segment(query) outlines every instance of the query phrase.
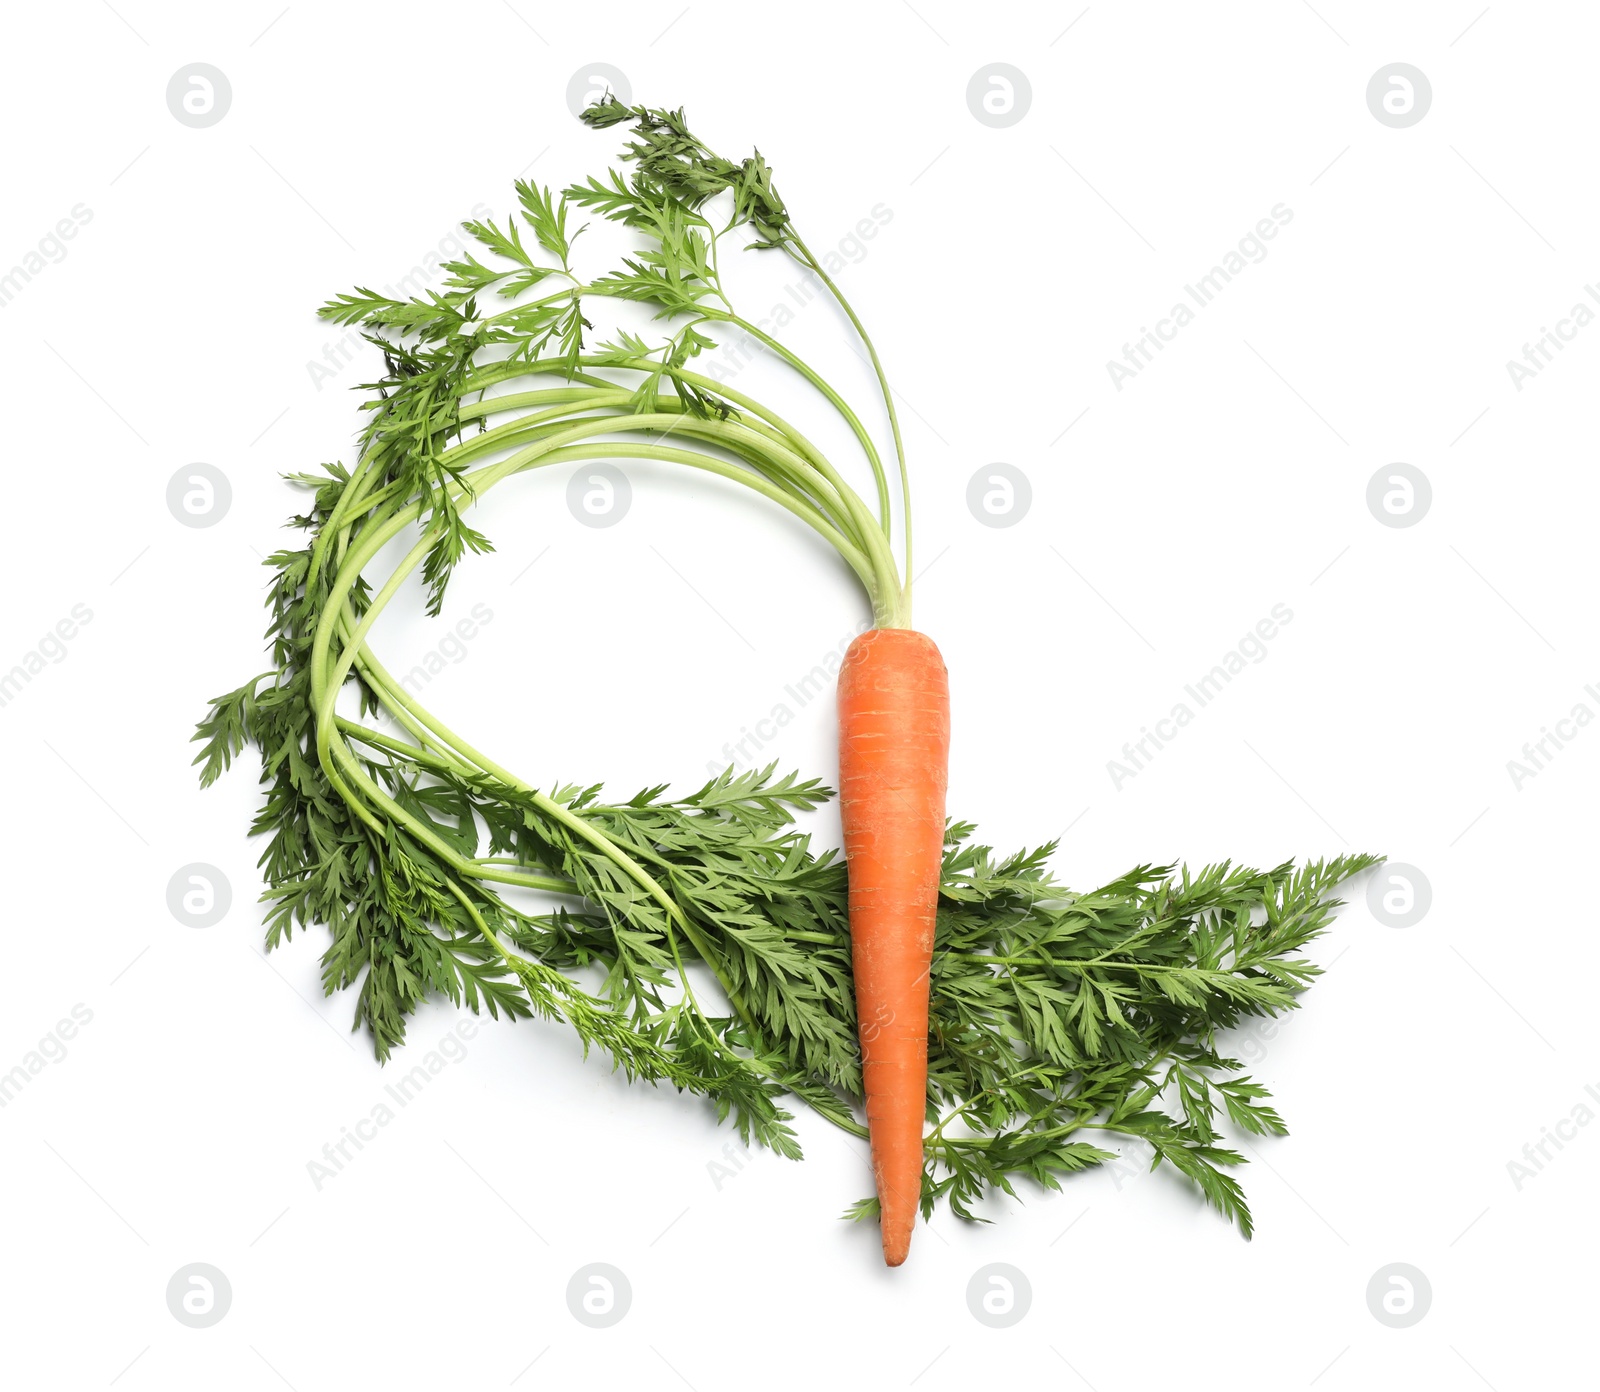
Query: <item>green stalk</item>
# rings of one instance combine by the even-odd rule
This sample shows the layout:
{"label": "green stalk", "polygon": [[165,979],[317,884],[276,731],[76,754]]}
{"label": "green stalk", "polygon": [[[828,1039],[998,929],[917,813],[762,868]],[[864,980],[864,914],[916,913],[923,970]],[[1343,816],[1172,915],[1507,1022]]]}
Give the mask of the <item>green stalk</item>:
{"label": "green stalk", "polygon": [[[341,774],[348,775],[384,813],[403,825],[456,869],[479,878],[505,878],[470,862],[381,791],[338,736],[333,707],[339,691],[378,616],[438,538],[439,528],[427,529],[390,578],[373,597],[339,659],[329,659],[336,616],[365,564],[394,536],[419,515],[421,504],[412,504],[363,535],[332,584],[329,603],[314,639],[311,666],[319,762],[353,809],[381,831],[381,827],[358,804]],[[734,1006],[754,1035],[759,1033],[711,947],[666,891],[621,847],[581,817],[514,776],[418,707],[414,708],[431,730],[510,790],[529,799],[540,811],[601,851],[658,904],[716,974]],[[487,476],[513,473],[504,462],[480,472]]]}
{"label": "green stalk", "polygon": [[824,378],[778,340],[736,314],[707,310],[707,317],[732,324],[767,346],[816,388],[844,419],[861,445],[873,472],[879,505],[879,527],[887,535],[890,527],[888,483],[877,450],[869,434],[853,410]]}
{"label": "green stalk", "polygon": [[[882,531],[853,491],[817,447],[778,414],[736,389],[684,368],[666,368],[664,373],[703,391],[715,393],[756,416],[787,440],[788,444],[824,478],[833,491],[827,500],[843,510],[839,518],[849,517],[848,530],[857,544],[865,548],[871,545],[871,533]],[[462,388],[462,397],[525,374],[555,370],[548,364],[495,365],[499,370],[484,378],[472,377]],[[658,365],[642,360],[601,364],[595,359],[579,359],[589,364],[652,373]],[[483,397],[462,413],[471,410],[474,416],[494,413],[496,398]],[[602,386],[616,390],[615,384],[602,381]],[[894,571],[898,588],[898,568]]]}
{"label": "green stalk", "polygon": [[909,625],[913,566],[912,511],[909,474],[901,432],[890,386],[875,346],[854,309],[799,236],[791,230],[790,239],[801,254],[802,262],[819,276],[852,323],[867,350],[884,399],[897,457],[902,488],[903,510],[906,620]]}

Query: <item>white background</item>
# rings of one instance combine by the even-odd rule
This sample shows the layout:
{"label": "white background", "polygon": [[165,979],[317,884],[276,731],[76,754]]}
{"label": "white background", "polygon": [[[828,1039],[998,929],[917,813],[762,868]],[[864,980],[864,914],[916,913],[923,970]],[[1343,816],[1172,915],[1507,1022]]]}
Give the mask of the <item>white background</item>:
{"label": "white background", "polygon": [[[1506,764],[1600,682],[1591,615],[1596,327],[1518,390],[1505,365],[1584,296],[1600,222],[1591,155],[1600,18],[1580,4],[965,5],[751,4],[174,5],[88,2],[9,11],[2,272],[82,203],[93,216],[0,310],[9,438],[0,668],[10,669],[79,603],[94,616],[0,713],[6,783],[7,975],[0,1071],[20,1063],[77,1003],[94,1017],[0,1112],[5,1382],[32,1388],[624,1385],[967,1387],[1022,1374],[1070,1388],[1533,1388],[1586,1377],[1600,1127],[1579,1128],[1519,1189],[1507,1166],[1600,1087],[1593,1011],[1593,726],[1517,789]],[[992,1227],[936,1218],[899,1272],[880,1267],[874,1232],[835,1221],[871,1184],[861,1148],[803,1117],[804,1163],[743,1156],[715,1183],[729,1136],[693,1101],[626,1088],[553,1026],[482,1024],[464,1056],[320,1190],[306,1167],[458,1021],[447,1005],[423,1011],[397,1067],[382,1071],[318,981],[319,931],[262,957],[252,761],[202,797],[185,743],[206,698],[261,670],[263,556],[299,499],[277,476],[351,455],[372,350],[319,387],[307,367],[342,335],[311,314],[333,292],[402,278],[479,202],[503,213],[519,173],[558,183],[601,169],[621,141],[572,119],[567,84],[600,61],[627,74],[635,99],[676,106],[725,154],[759,144],[809,241],[835,247],[880,203],[893,217],[842,276],[900,390],[918,497],[918,620],[950,662],[956,727],[950,807],[1002,848],[1065,834],[1057,871],[1084,889],[1140,861],[1278,860],[1370,848],[1424,872],[1432,909],[1410,929],[1380,924],[1361,884],[1317,953],[1332,968],[1274,1039],[1240,1041],[1292,1127],[1243,1173],[1260,1229],[1248,1245],[1171,1176],[1101,1172],[991,1207]],[[533,781],[691,782],[866,615],[840,570],[770,508],[631,465],[633,511],[609,531],[579,527],[555,478],[510,482],[483,519],[499,550],[461,568],[448,616],[486,604],[494,618],[425,693],[431,707]],[[1120,790],[1106,765],[1279,603],[1295,616],[1256,663]],[[1149,366],[1119,391],[1105,366],[1281,202],[1293,221]],[[837,314],[812,307],[789,336],[882,423]],[[234,890],[226,919],[196,931],[167,912],[167,881],[191,861],[218,866]],[[626,1319],[596,1331],[568,1314],[566,1282],[591,1261],[621,1268],[633,1289]],[[968,479],[998,461],[1028,476],[1033,507],[1013,528],[981,527],[965,505]],[[167,1311],[168,1278],[193,1261],[225,1272],[233,1302],[220,1324],[191,1330]],[[227,475],[232,506],[215,527],[183,528],[166,509],[167,480],[197,461]],[[1365,102],[1371,75],[1398,60],[1428,74],[1432,108],[1407,129],[1381,125]],[[164,100],[173,73],[200,60],[227,74],[232,107],[209,129],[181,125]],[[1413,528],[1380,526],[1365,502],[1370,477],[1398,461],[1427,475],[1433,506]],[[1421,1269],[1433,1290],[1427,1317],[1396,1331],[1368,1312],[1368,1280],[1394,1261]],[[993,1261],[1023,1272],[1033,1304],[1020,1323],[991,1330],[968,1313],[968,1281]],[[988,62],[1022,69],[1033,91],[1025,118],[998,130],[970,114],[967,83]],[[832,770],[829,702],[802,710],[770,752],[812,774]],[[378,648],[400,672],[440,641],[414,602],[386,618]],[[814,403],[765,363],[744,379],[839,453]],[[747,257],[733,282],[753,315],[781,297],[786,267]]]}

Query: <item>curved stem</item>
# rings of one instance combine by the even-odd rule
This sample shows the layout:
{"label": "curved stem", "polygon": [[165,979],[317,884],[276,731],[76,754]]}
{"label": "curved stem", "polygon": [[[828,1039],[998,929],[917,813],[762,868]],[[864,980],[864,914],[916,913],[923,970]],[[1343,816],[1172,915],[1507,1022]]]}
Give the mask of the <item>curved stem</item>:
{"label": "curved stem", "polygon": [[[797,259],[819,276],[851,322],[866,347],[885,402],[895,446],[903,499],[905,548],[903,580],[896,566],[893,596],[875,598],[873,619],[881,627],[909,627],[911,620],[912,570],[913,561],[910,486],[902,436],[891,390],[879,356],[859,317],[806,245],[791,230],[790,241]],[[887,477],[874,442],[855,412],[824,378],[778,340],[729,309],[725,311],[701,306],[698,312],[702,320],[731,323],[769,348],[813,385],[845,420],[863,449],[873,473],[878,505],[877,530],[887,539],[892,538],[892,520]],[[484,326],[507,322],[525,309],[592,294],[607,295],[612,291],[590,284],[577,284],[555,295],[540,298],[483,320]],[[624,366],[647,371],[660,370],[660,364],[600,362],[580,359],[592,366]],[[527,363],[527,370],[563,370],[566,365]],[[711,389],[731,398],[736,395],[721,384],[710,384]],[[515,375],[514,369],[504,369],[493,380]],[[872,544],[864,536],[857,539],[870,549]],[[467,390],[482,389],[475,382]]]}
{"label": "curved stem", "polygon": [[803,241],[791,230],[790,237],[804,264],[819,276],[849,319],[867,350],[882,392],[896,452],[902,487],[903,512],[906,615],[909,624],[913,563],[912,511],[909,474],[900,427],[891,389],[877,351],[863,324],[852,307]]}
{"label": "curved stem", "polygon": [[861,445],[873,472],[879,507],[879,525],[887,536],[890,526],[889,497],[887,479],[875,446],[869,434],[852,409],[825,379],[783,344],[754,324],[737,315],[708,311],[707,317],[731,323],[768,347],[812,384],[845,420]]}
{"label": "curved stem", "polygon": [[[428,529],[369,603],[344,652],[329,664],[335,617],[362,569],[391,538],[418,516],[421,504],[412,504],[363,536],[333,582],[329,604],[314,640],[311,669],[318,760],[343,797],[371,823],[371,815],[358,806],[339,772],[348,776],[386,815],[405,826],[460,872],[480,878],[506,878],[491,869],[476,866],[410,815],[377,787],[338,735],[333,704],[373,624],[403,582],[425,557],[438,537],[438,528]],[[662,908],[671,924],[683,933],[718,978],[735,1009],[755,1035],[759,1031],[712,948],[674,900],[630,854],[598,828],[511,774],[417,706],[414,712],[456,750],[511,791],[527,798],[545,815],[602,852]],[[513,471],[503,463],[480,472],[503,477]]]}
{"label": "curved stem", "polygon": [[[816,448],[775,413],[725,385],[684,369],[668,369],[669,373],[696,387],[715,392],[757,414],[788,442],[766,441],[787,468],[795,470],[817,490],[812,468],[830,485],[836,498],[854,525],[850,530],[855,541],[871,556],[876,582],[868,587],[876,624],[881,627],[908,627],[904,586],[887,537],[853,489],[842,479]],[[665,419],[669,428],[719,441],[731,438],[747,440],[757,431],[738,422],[659,412],[620,418],[590,418],[573,425],[571,435],[565,431],[547,438],[564,442],[611,430],[630,430]],[[609,364],[653,371],[653,366],[642,363]],[[516,375],[508,372],[500,381]]]}
{"label": "curved stem", "polygon": [[[870,532],[882,532],[856,494],[817,447],[785,419],[761,403],[726,384],[687,369],[669,367],[661,370],[668,376],[708,393],[715,394],[756,416],[785,439],[796,453],[812,465],[832,489],[831,501],[837,503],[841,520],[850,519],[845,528],[860,546],[870,546]],[[495,364],[496,371],[468,379],[462,389],[463,396],[523,375],[532,375],[558,370],[550,363]],[[580,363],[622,370],[654,373],[661,365],[648,359],[616,360],[580,359]],[[498,398],[482,397],[472,410],[493,414]],[[578,375],[605,388],[617,390],[615,382]],[[458,448],[470,448],[474,442],[467,442]]]}

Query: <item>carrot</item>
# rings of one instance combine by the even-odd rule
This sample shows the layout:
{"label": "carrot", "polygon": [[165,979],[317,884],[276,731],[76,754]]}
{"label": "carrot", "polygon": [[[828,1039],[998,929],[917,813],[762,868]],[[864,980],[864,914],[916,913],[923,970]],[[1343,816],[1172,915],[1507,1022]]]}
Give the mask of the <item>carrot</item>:
{"label": "carrot", "polygon": [[944,839],[950,722],[947,671],[936,645],[925,635],[907,628],[876,628],[863,633],[850,645],[839,674],[840,802],[848,875],[850,933],[866,1107],[884,1258],[889,1267],[901,1265],[907,1255],[921,1195],[926,1102],[929,982]]}

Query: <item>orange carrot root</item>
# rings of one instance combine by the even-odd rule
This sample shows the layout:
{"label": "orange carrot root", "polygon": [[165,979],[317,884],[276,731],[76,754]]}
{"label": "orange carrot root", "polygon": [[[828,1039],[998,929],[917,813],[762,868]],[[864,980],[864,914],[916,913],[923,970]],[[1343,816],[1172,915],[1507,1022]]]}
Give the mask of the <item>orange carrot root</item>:
{"label": "orange carrot root", "polygon": [[929,983],[944,837],[950,727],[947,671],[936,645],[922,633],[899,628],[869,630],[849,647],[839,675],[841,813],[848,870],[850,927],[864,1089],[885,1262],[896,1267],[906,1259],[919,1205],[923,1172],[923,1128],[926,1110]]}

